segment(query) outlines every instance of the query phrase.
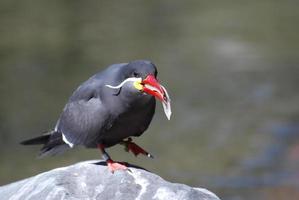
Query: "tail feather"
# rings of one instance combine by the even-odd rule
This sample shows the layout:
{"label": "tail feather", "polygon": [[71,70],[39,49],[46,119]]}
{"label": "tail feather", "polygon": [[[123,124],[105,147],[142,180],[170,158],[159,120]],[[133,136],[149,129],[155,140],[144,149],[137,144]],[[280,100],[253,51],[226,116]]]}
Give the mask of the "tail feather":
{"label": "tail feather", "polygon": [[40,158],[51,155],[50,156],[58,154],[63,152],[70,147],[66,144],[64,142],[62,139],[62,136],[60,132],[55,131],[51,131],[51,132],[45,134],[37,137],[26,140],[21,142],[22,145],[34,145],[43,144],[43,146],[41,149],[38,157]]}
{"label": "tail feather", "polygon": [[36,137],[20,142],[20,144],[25,145],[34,145],[45,144],[49,141],[50,137],[50,133],[47,133],[47,134]]}
{"label": "tail feather", "polygon": [[38,158],[42,158],[44,157],[57,155],[62,153],[68,149],[71,148],[66,144],[60,144],[62,145],[58,145],[53,147],[48,148],[44,146],[40,151],[38,157]]}

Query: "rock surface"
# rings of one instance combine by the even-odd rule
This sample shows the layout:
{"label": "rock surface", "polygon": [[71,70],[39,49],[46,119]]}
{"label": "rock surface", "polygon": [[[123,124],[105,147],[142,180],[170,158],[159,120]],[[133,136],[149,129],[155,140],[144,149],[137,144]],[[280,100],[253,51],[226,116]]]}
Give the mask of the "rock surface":
{"label": "rock surface", "polygon": [[132,199],[139,200],[155,199],[160,200],[186,199],[209,200],[220,200],[217,196],[206,189],[198,188],[193,188],[187,185],[168,182],[156,175],[138,167],[130,166],[130,171],[118,171],[113,174],[109,172],[103,161],[88,161],[65,167],[59,168],[40,174],[33,177],[0,187],[0,199],[11,200],[39,200],[44,199],[48,200],[57,199],[67,199],[71,200],[82,199],[86,200],[91,199],[111,200],[115,199],[119,200],[123,199],[128,200]]}

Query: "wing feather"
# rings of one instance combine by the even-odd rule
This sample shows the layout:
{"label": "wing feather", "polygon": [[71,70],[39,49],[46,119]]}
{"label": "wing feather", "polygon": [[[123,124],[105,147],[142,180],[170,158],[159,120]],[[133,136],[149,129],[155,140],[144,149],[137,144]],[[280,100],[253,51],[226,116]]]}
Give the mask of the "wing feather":
{"label": "wing feather", "polygon": [[87,145],[96,141],[99,136],[107,118],[108,118],[107,113],[105,109],[101,103],[100,99],[96,98],[92,98],[88,101],[82,100],[68,103],[65,108],[62,114],[58,123],[57,129],[62,133],[67,141],[73,145]]}

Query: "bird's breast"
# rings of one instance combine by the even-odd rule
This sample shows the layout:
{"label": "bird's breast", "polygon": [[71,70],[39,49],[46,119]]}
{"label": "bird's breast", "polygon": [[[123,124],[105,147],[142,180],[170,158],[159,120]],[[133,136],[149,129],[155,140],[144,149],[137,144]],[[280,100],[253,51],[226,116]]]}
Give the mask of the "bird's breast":
{"label": "bird's breast", "polygon": [[132,107],[125,112],[121,113],[116,116],[106,125],[105,130],[101,137],[99,142],[104,144],[106,147],[112,146],[120,142],[124,139],[131,136],[140,136],[148,127],[153,117],[155,110],[155,101],[151,101],[147,106],[139,107]]}

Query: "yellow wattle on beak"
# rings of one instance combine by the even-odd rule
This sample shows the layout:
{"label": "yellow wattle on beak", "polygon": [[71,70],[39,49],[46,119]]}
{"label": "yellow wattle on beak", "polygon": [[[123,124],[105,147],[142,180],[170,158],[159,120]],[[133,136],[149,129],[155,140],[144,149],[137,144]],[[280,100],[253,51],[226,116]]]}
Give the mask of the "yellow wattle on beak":
{"label": "yellow wattle on beak", "polygon": [[144,86],[141,84],[142,82],[141,78],[140,80],[136,80],[134,83],[134,86],[137,90],[142,91]]}

